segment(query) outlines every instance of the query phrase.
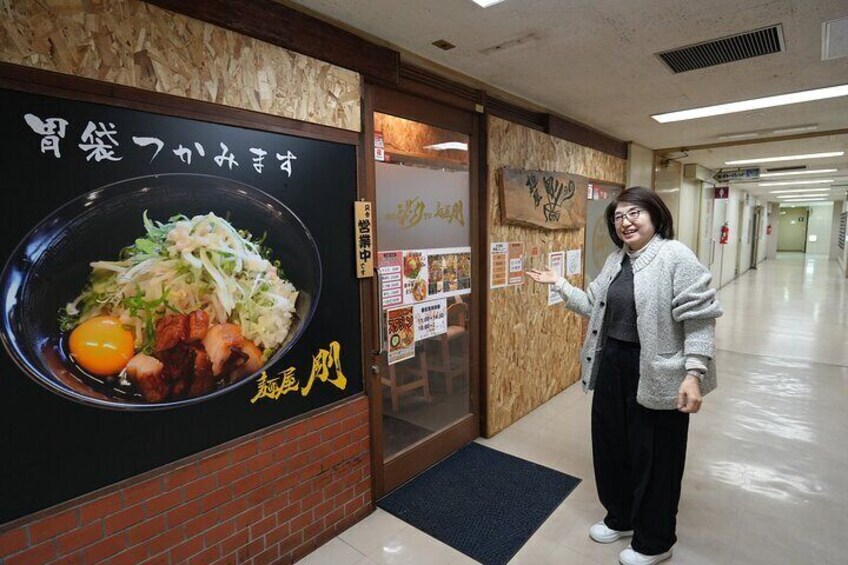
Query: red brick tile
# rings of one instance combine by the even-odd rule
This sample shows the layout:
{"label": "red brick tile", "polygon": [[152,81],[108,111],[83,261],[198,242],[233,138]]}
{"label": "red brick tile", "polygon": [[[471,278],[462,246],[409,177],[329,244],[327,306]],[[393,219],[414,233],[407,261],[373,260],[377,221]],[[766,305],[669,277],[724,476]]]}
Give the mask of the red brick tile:
{"label": "red brick tile", "polygon": [[63,556],[56,560],[51,562],[50,565],[84,565],[85,559],[82,551],[71,554]]}
{"label": "red brick tile", "polygon": [[340,422],[335,422],[325,427],[320,430],[322,442],[327,442],[333,439],[341,433],[344,429]]}
{"label": "red brick tile", "polygon": [[191,565],[207,565],[221,556],[221,550],[219,546],[214,546],[202,551],[189,559],[188,564]]}
{"label": "red brick tile", "polygon": [[317,536],[324,530],[324,526],[323,519],[319,519],[308,525],[304,530],[304,539],[311,539]]}
{"label": "red brick tile", "polygon": [[258,438],[259,443],[258,448],[260,452],[272,449],[288,441],[288,429],[279,429],[268,433]]}
{"label": "red brick tile", "polygon": [[81,524],[84,525],[93,521],[115,513],[123,507],[121,492],[116,492],[99,498],[80,507],[80,514]]}
{"label": "red brick tile", "polygon": [[233,499],[231,487],[227,486],[226,487],[218,489],[199,499],[201,504],[201,511],[205,512],[218,509],[219,507]]}
{"label": "red brick tile", "polygon": [[218,523],[217,515],[213,512],[208,512],[197,517],[185,523],[183,528],[187,538],[191,538],[196,535],[202,534],[214,526]]}
{"label": "red brick tile", "polygon": [[277,520],[275,515],[271,515],[251,525],[249,529],[251,538],[254,539],[261,537],[277,526]]}
{"label": "red brick tile", "polygon": [[[230,518],[240,515],[251,507],[245,497],[229,501],[218,507],[215,511],[218,517],[219,521],[225,521]],[[254,510],[259,514],[260,519],[262,516],[262,511],[259,507]]]}
{"label": "red brick tile", "polygon": [[338,495],[333,498],[335,506],[341,506],[347,503],[353,498],[354,494],[354,487],[350,487]]}
{"label": "red brick tile", "polygon": [[270,451],[262,451],[255,456],[245,461],[249,472],[252,473],[256,472],[270,465],[273,461],[273,453]]}
{"label": "red brick tile", "polygon": [[166,521],[165,516],[160,515],[127,529],[127,534],[128,548],[160,534],[165,531]]}
{"label": "red brick tile", "polygon": [[236,515],[236,530],[245,530],[255,523],[263,519],[264,514],[262,508],[256,507],[248,509],[245,511]]}
{"label": "red brick tile", "polygon": [[232,553],[234,554],[237,550],[248,544],[250,538],[248,529],[244,529],[238,531],[231,536],[225,539],[220,543],[222,554],[226,555]]}
{"label": "red brick tile", "polygon": [[258,450],[258,440],[252,438],[251,440],[231,450],[231,459],[234,464],[244,461],[257,454]]}
{"label": "red brick tile", "polygon": [[68,531],[77,527],[79,523],[79,512],[75,509],[70,511],[48,517],[29,525],[30,540],[30,544],[36,545],[43,541],[56,536],[61,533]]}
{"label": "red brick tile", "polygon": [[302,484],[298,486],[294,487],[289,493],[289,497],[292,501],[296,500],[300,500],[308,496],[312,493],[312,485],[308,483]]}
{"label": "red brick tile", "polygon": [[287,468],[288,472],[296,472],[308,464],[309,460],[308,458],[308,454],[302,452],[298,452],[298,453],[290,457],[286,460]]}
{"label": "red brick tile", "polygon": [[284,523],[285,524],[280,524],[271,529],[265,536],[265,541],[267,546],[275,545],[280,543],[291,535],[291,530],[288,524]]}
{"label": "red brick tile", "polygon": [[228,554],[224,553],[224,556],[218,560],[214,561],[211,565],[239,565],[238,557],[236,551]]}
{"label": "red brick tile", "polygon": [[103,524],[98,521],[69,532],[62,535],[57,538],[57,549],[61,555],[68,554],[91,544],[103,537]]}
{"label": "red brick tile", "polygon": [[230,484],[231,485],[234,498],[238,498],[255,489],[260,485],[260,481],[256,475],[247,475],[242,478]]}
{"label": "red brick tile", "polygon": [[235,533],[235,520],[230,520],[230,521],[222,523],[206,531],[203,536],[204,540],[204,544],[207,548],[217,544]]}
{"label": "red brick tile", "polygon": [[312,433],[300,438],[298,441],[298,451],[306,451],[317,445],[321,442],[321,438],[320,433],[316,432]]}
{"label": "red brick tile", "polygon": [[10,557],[5,558],[4,565],[29,565],[45,563],[56,557],[56,550],[55,543],[51,540],[18,553]]}
{"label": "red brick tile", "polygon": [[218,480],[218,484],[222,486],[227,486],[239,479],[247,475],[247,466],[243,463],[238,463],[240,464],[230,466],[217,472],[216,475]]}
{"label": "red brick tile", "polygon": [[296,532],[305,529],[307,525],[311,523],[313,519],[312,510],[306,510],[298,516],[291,521],[290,525],[292,532]]}
{"label": "red brick tile", "polygon": [[279,494],[284,494],[298,483],[296,474],[282,474],[271,483],[274,485],[275,492]]}
{"label": "red brick tile", "polygon": [[289,521],[301,513],[301,503],[298,501],[281,510],[277,514],[277,518],[278,524],[282,524]]}
{"label": "red brick tile", "polygon": [[170,558],[168,554],[163,554],[152,557],[138,565],[171,565]]}
{"label": "red brick tile", "polygon": [[283,444],[273,448],[272,450],[272,454],[274,461],[286,461],[290,457],[297,452],[297,442],[288,442],[290,443]]}
{"label": "red brick tile", "polygon": [[290,554],[298,547],[303,543],[302,531],[298,531],[293,533],[289,536],[279,543],[279,547],[280,555]]}
{"label": "red brick tile", "polygon": [[118,553],[126,548],[126,537],[122,532],[108,537],[92,545],[85,550],[85,563],[102,563],[105,559]]}
{"label": "red brick tile", "polygon": [[166,520],[166,527],[171,528],[179,527],[186,522],[196,517],[201,513],[202,501],[199,499],[181,505],[176,507],[165,514]]}
{"label": "red brick tile", "polygon": [[289,500],[287,494],[281,494],[272,496],[263,503],[262,508],[265,516],[274,514],[289,504]]}
{"label": "red brick tile", "polygon": [[27,546],[26,531],[23,527],[0,534],[0,556],[8,556],[23,549]]}
{"label": "red brick tile", "polygon": [[198,477],[208,476],[228,467],[232,464],[231,450],[228,449],[208,456],[198,462]]}
{"label": "red brick tile", "polygon": [[355,487],[355,494],[360,495],[366,492],[370,492],[371,488],[371,482],[370,477],[360,481]]}
{"label": "red brick tile", "polygon": [[319,491],[309,495],[302,500],[302,505],[304,510],[313,509],[321,503],[325,501],[324,497],[323,492]]}
{"label": "red brick tile", "polygon": [[265,542],[264,537],[249,543],[238,551],[239,562],[244,563],[250,560],[261,552],[265,550]]}
{"label": "red brick tile", "polygon": [[303,420],[286,428],[289,438],[297,438],[307,434],[312,430],[309,424],[309,420]]}
{"label": "red brick tile", "polygon": [[277,546],[272,546],[261,553],[255,557],[253,561],[254,565],[268,565],[277,562],[279,555]]}
{"label": "red brick tile", "polygon": [[325,523],[328,527],[336,524],[340,522],[344,517],[344,507],[335,507],[332,511],[325,516]]}
{"label": "red brick tile", "polygon": [[320,504],[314,508],[313,513],[316,518],[320,517],[323,518],[330,514],[336,508],[332,499],[330,499]]}
{"label": "red brick tile", "polygon": [[151,539],[145,543],[151,556],[155,556],[161,553],[166,552],[184,541],[185,537],[182,527],[170,528],[161,534]]}
{"label": "red brick tile", "polygon": [[169,552],[171,563],[176,564],[185,562],[192,557],[202,551],[203,547],[203,543],[202,536],[197,536],[176,546]]}
{"label": "red brick tile", "polygon": [[181,490],[171,490],[147,500],[144,504],[146,515],[150,517],[163,514],[169,510],[178,506],[183,503]]}
{"label": "red brick tile", "polygon": [[104,519],[105,533],[108,535],[125,529],[132,525],[140,522],[144,520],[145,516],[142,505],[139,504],[131,507],[109,516]]}
{"label": "red brick tile", "polygon": [[246,495],[247,500],[250,506],[261,506],[266,501],[270,499],[274,496],[274,487],[270,484],[265,484]]}
{"label": "red brick tile", "polygon": [[152,497],[161,493],[161,477],[157,477],[141,483],[130,486],[123,490],[124,507],[129,507],[142,502]]}
{"label": "red brick tile", "polygon": [[299,470],[298,475],[298,480],[302,482],[306,482],[319,474],[322,470],[321,466],[319,462],[315,462]]}
{"label": "red brick tile", "polygon": [[217,480],[215,475],[210,475],[187,484],[182,488],[184,495],[184,500],[187,502],[216,490],[217,486]]}
{"label": "red brick tile", "polygon": [[137,565],[145,560],[148,554],[146,545],[140,545],[125,551],[124,551],[114,556],[108,561],[108,565]]}
{"label": "red brick tile", "polygon": [[197,463],[193,462],[168,473],[164,476],[164,491],[172,490],[192,481],[196,480],[199,476]]}
{"label": "red brick tile", "polygon": [[254,474],[253,476],[258,477],[258,482],[272,484],[280,477],[289,474],[287,461],[277,461],[259,470],[258,474]]}

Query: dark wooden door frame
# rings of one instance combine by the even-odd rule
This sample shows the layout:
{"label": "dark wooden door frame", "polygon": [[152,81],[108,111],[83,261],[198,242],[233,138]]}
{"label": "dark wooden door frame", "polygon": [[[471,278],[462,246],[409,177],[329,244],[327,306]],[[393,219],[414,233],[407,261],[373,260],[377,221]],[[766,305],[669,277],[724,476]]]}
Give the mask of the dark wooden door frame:
{"label": "dark wooden door frame", "polygon": [[[383,460],[382,411],[382,388],[377,372],[376,357],[380,350],[378,302],[372,298],[369,307],[373,321],[371,331],[374,359],[367,389],[369,391],[372,447],[372,486],[375,500],[399,486],[409,478],[411,469],[421,471],[435,461],[441,460],[480,435],[482,402],[481,339],[484,326],[482,315],[484,254],[480,241],[485,231],[478,228],[486,219],[482,212],[485,177],[481,177],[480,157],[481,145],[482,115],[367,81],[364,86],[362,109],[363,119],[361,161],[362,178],[361,195],[375,203],[375,213],[380,213],[376,206],[376,184],[374,154],[374,112],[386,113],[469,135],[470,218],[471,222],[472,275],[474,296],[471,306],[471,338],[469,344],[469,364],[471,413],[449,427],[425,439],[413,449],[403,452],[385,464]],[[379,234],[375,230],[375,236],[379,242]]]}

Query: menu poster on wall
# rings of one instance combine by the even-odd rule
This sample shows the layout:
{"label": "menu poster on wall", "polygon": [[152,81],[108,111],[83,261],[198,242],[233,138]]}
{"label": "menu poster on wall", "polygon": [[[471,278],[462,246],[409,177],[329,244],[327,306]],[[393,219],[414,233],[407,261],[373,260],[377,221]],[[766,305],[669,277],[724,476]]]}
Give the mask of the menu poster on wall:
{"label": "menu poster on wall", "polygon": [[523,267],[524,246],[524,242],[510,242],[508,250],[509,271],[508,282],[509,286],[518,285],[522,285],[524,282],[524,265]]}
{"label": "menu poster on wall", "polygon": [[[561,277],[565,276],[565,254],[564,250],[559,252],[552,252],[548,254],[548,264],[553,271]],[[554,290],[554,285],[550,285],[548,288],[548,305],[550,306],[558,304],[563,302],[563,298],[558,291]]]}
{"label": "menu poster on wall", "polygon": [[401,361],[415,357],[415,331],[413,307],[409,306],[386,311],[388,365],[395,364]]}
{"label": "menu poster on wall", "polygon": [[442,299],[414,305],[415,341],[419,341],[447,333],[447,299]]}
{"label": "menu poster on wall", "polygon": [[403,278],[402,274],[403,256],[403,252],[399,251],[392,251],[378,253],[378,265],[381,283],[380,288],[382,303],[384,309],[403,304]]}
{"label": "menu poster on wall", "polygon": [[491,282],[490,284],[491,288],[499,288],[507,286],[508,280],[508,242],[491,243],[490,263]]}
{"label": "menu poster on wall", "polygon": [[470,293],[471,287],[471,256],[470,247],[462,248],[449,248],[425,250],[428,257],[428,294],[430,298],[447,297]]}
{"label": "menu poster on wall", "polygon": [[428,258],[427,254],[421,251],[403,251],[403,300],[404,304],[413,304],[425,300],[428,295]]}
{"label": "menu poster on wall", "polygon": [[582,270],[582,253],[580,249],[566,251],[566,266],[567,264],[566,272],[567,276],[572,276],[581,274]]}

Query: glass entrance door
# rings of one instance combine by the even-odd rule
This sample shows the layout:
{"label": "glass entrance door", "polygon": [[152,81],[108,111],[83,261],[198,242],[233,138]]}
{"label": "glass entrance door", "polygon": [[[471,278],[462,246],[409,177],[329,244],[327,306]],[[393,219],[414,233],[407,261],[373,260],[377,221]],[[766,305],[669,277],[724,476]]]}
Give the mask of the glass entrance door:
{"label": "glass entrance door", "polygon": [[382,468],[377,481],[378,496],[388,492],[478,436],[477,384],[478,374],[475,350],[477,317],[473,282],[477,258],[474,254],[472,184],[471,134],[377,110],[372,116],[375,141],[374,170],[376,201],[379,334],[381,348],[375,360],[379,382],[374,382],[372,408],[379,411],[377,440],[382,456]]}

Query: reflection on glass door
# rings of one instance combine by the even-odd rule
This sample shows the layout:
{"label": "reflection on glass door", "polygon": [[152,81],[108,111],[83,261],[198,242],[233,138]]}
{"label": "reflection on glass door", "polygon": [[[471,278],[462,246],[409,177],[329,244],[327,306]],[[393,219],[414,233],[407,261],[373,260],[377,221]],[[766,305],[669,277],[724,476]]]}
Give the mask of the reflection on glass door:
{"label": "reflection on glass door", "polygon": [[380,322],[383,353],[378,361],[382,392],[382,436],[384,462],[399,457],[468,416],[471,411],[470,337],[472,312],[470,190],[468,136],[386,114],[374,113],[376,176]]}

